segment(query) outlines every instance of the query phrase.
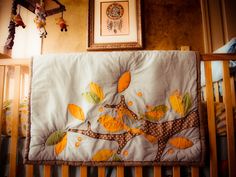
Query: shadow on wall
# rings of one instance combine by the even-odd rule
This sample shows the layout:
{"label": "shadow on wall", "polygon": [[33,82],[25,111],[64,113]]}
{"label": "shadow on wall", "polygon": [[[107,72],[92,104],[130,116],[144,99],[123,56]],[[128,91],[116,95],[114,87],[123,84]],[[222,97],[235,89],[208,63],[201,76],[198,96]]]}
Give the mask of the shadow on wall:
{"label": "shadow on wall", "polygon": [[143,3],[144,8],[143,9],[144,31],[145,49],[165,49],[167,50],[180,49],[180,46],[185,45],[191,46],[191,50],[201,51],[202,52],[204,51],[203,46],[202,23],[201,18],[201,9],[199,0],[184,0],[186,1],[178,0],[168,0],[164,1],[160,0],[145,0]]}

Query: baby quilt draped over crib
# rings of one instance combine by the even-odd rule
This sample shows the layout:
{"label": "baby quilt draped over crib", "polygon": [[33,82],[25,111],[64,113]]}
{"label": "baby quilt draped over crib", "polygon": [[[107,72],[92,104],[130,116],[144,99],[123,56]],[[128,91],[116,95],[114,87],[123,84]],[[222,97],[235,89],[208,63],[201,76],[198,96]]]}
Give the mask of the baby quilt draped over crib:
{"label": "baby quilt draped over crib", "polygon": [[164,51],[135,51],[131,52],[94,52],[71,54],[52,54],[35,57],[32,64],[32,76],[30,100],[30,115],[25,158],[26,163],[62,164],[77,165],[142,165],[165,164],[170,165],[179,164],[190,165],[202,164],[205,152],[203,127],[200,115],[199,63],[198,54],[194,52]]}

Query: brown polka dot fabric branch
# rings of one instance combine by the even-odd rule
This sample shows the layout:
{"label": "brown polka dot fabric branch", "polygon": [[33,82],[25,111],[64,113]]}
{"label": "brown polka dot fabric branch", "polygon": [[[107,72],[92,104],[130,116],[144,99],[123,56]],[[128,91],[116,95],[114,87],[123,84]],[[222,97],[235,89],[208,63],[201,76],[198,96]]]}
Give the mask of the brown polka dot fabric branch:
{"label": "brown polka dot fabric branch", "polygon": [[136,136],[140,135],[139,133],[125,132],[126,133],[116,134],[105,134],[97,133],[91,130],[91,126],[90,122],[88,122],[88,126],[87,130],[71,129],[67,130],[69,131],[76,132],[87,136],[93,138],[97,139],[101,139],[111,141],[115,141],[117,142],[119,147],[118,146],[117,154],[120,154],[122,150],[127,143],[129,141]]}

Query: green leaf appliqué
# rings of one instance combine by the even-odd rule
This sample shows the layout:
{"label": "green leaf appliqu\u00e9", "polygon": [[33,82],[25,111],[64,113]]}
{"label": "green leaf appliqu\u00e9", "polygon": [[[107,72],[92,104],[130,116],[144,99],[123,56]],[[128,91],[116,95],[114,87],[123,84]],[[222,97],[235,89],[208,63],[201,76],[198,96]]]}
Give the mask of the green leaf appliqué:
{"label": "green leaf appliqu\u00e9", "polygon": [[185,115],[186,115],[192,106],[192,101],[191,96],[188,92],[186,93],[185,94],[183,98],[184,111]]}
{"label": "green leaf appliqu\u00e9", "polygon": [[100,98],[93,92],[87,92],[82,94],[84,98],[85,98],[88,103],[96,104],[100,102]]}
{"label": "green leaf appliqu\u00e9", "polygon": [[59,130],[54,132],[47,138],[45,145],[46,144],[48,146],[54,145],[60,142],[66,134],[66,132],[61,131],[63,130]]}

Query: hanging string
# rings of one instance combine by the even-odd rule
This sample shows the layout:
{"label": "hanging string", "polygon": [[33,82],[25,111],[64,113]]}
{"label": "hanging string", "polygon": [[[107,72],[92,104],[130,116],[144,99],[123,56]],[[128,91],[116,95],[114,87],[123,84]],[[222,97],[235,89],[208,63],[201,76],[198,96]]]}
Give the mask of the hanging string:
{"label": "hanging string", "polygon": [[21,6],[19,4],[18,6],[18,14],[20,14],[21,10]]}

